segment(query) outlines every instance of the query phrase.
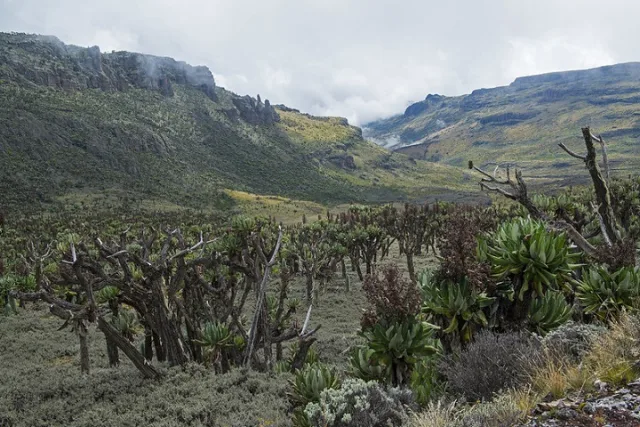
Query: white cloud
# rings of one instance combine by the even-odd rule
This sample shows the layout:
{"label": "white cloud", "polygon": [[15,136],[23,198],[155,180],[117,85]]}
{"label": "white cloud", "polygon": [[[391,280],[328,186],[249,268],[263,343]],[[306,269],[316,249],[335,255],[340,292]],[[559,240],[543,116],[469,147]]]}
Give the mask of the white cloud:
{"label": "white cloud", "polygon": [[640,15],[640,3],[627,0],[483,0],[408,0],[401,2],[386,0],[181,0],[0,0],[0,31],[22,31],[56,35],[65,42],[88,46],[97,43],[104,50],[135,50],[209,66],[220,85],[241,94],[257,95],[312,113],[342,115],[359,124],[378,118],[402,112],[410,102],[422,99],[429,93],[452,95],[467,93],[476,88],[508,84],[520,75],[597,66],[611,63],[638,60],[636,42],[640,35],[636,17]]}

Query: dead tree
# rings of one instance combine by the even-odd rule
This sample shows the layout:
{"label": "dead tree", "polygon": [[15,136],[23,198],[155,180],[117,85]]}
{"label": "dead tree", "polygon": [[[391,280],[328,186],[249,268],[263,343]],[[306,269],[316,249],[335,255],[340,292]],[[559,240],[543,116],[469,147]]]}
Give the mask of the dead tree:
{"label": "dead tree", "polygon": [[[583,161],[590,175],[595,193],[596,205],[591,205],[600,225],[600,233],[608,250],[620,244],[622,240],[620,236],[613,211],[608,183],[609,169],[605,143],[602,137],[593,135],[588,127],[584,127],[582,132],[587,151],[585,155],[577,154],[561,143],[560,147],[571,156]],[[515,171],[515,181],[512,176],[509,167],[506,171],[506,179],[501,179],[497,177],[498,166],[491,175],[469,162],[469,167],[483,175],[480,184],[482,189],[500,194],[509,199],[516,201],[524,207],[532,218],[544,220],[553,228],[565,232],[573,242],[589,256],[601,262],[607,262],[610,258],[608,254],[604,253],[589,242],[569,221],[562,219],[552,219],[534,204],[528,193],[526,184],[519,169]],[[594,141],[601,145],[605,174],[604,178],[596,157]]]}

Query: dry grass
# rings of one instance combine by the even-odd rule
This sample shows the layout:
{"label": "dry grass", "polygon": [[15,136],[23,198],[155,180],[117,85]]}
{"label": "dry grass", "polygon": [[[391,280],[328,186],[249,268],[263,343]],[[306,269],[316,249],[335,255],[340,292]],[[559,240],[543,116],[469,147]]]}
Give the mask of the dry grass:
{"label": "dry grass", "polygon": [[627,314],[623,314],[620,319],[611,323],[609,331],[598,338],[585,358],[585,368],[594,374],[596,378],[614,385],[622,385],[636,378],[639,374],[638,369],[635,365],[640,355],[640,318]]}
{"label": "dry grass", "polygon": [[531,374],[531,384],[534,390],[542,395],[546,395],[551,394],[555,399],[562,397],[569,389],[569,382],[566,375],[568,368],[567,364],[549,357],[545,357],[541,362],[538,368]]}
{"label": "dry grass", "polygon": [[430,402],[423,411],[414,415],[410,422],[410,426],[415,427],[448,427],[454,425],[456,425],[460,418],[460,410],[456,406],[456,402],[447,404],[440,401],[435,402]]}
{"label": "dry grass", "polygon": [[429,403],[425,410],[414,416],[411,421],[411,427],[485,427],[513,425],[525,419],[539,401],[539,396],[529,388],[511,390],[496,396],[492,402],[480,403],[470,407],[458,407],[455,402],[446,404],[441,401]]}

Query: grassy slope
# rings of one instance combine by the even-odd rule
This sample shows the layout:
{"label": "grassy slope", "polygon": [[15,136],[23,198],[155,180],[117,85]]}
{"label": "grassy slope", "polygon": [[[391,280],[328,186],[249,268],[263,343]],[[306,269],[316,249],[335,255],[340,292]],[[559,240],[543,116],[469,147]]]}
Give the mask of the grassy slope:
{"label": "grassy slope", "polygon": [[[366,191],[373,189],[383,192],[389,192],[386,201],[399,199],[392,194],[407,194],[408,198],[421,199],[445,198],[450,199],[465,198],[472,189],[469,175],[464,169],[427,161],[414,160],[403,154],[391,152],[361,137],[360,130],[345,124],[345,119],[333,117],[323,118],[279,110],[282,122],[277,125],[285,131],[296,144],[309,156],[316,159],[323,173],[349,183]],[[330,159],[352,156],[355,168],[336,167]]]}
{"label": "grassy slope", "polygon": [[558,148],[557,144],[562,142],[580,152],[584,146],[580,139],[582,126],[590,126],[609,141],[609,156],[613,166],[620,174],[626,173],[640,166],[640,154],[636,146],[640,131],[640,64],[622,64],[590,71],[561,73],[523,78],[506,87],[474,91],[471,95],[424,101],[417,105],[427,109],[416,115],[406,114],[366,125],[371,136],[382,139],[399,136],[402,145],[415,144],[397,150],[419,158],[424,158],[462,167],[469,159],[480,165],[514,164],[525,169],[528,176],[537,177],[537,183],[560,183],[568,175],[567,182],[574,182],[577,177],[585,177],[582,167]]}
{"label": "grassy slope", "polygon": [[[359,131],[337,118],[323,120],[291,112],[280,112],[284,121],[274,125],[250,125],[239,118],[233,102],[237,95],[216,87],[217,102],[195,88],[173,82],[173,96],[163,96],[157,91],[131,88],[123,91],[103,91],[99,89],[65,90],[34,84],[29,73],[38,73],[54,80],[61,76],[74,84],[83,79],[74,70],[79,69],[75,57],[53,52],[44,41],[16,42],[21,36],[0,35],[0,69],[0,192],[3,204],[23,209],[39,202],[49,202],[58,198],[83,199],[97,195],[115,198],[130,197],[148,202],[156,206],[185,206],[203,209],[227,209],[239,200],[224,189],[311,201],[325,205],[355,202],[378,202],[417,198],[462,188],[462,173],[452,168],[413,162],[404,156],[390,155],[360,137]],[[356,170],[347,170],[327,158],[335,152],[356,158]],[[112,72],[117,65],[109,61]]]}

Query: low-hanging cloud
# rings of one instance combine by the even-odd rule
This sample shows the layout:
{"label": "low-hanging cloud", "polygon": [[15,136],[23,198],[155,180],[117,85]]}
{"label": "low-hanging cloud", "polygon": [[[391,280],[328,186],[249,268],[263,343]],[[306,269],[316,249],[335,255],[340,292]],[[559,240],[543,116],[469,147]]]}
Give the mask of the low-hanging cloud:
{"label": "low-hanging cloud", "polygon": [[640,29],[635,22],[640,10],[640,3],[620,0],[537,0],[439,1],[409,0],[402,2],[387,0],[270,0],[108,0],[94,1],[72,0],[0,0],[0,31],[20,31],[55,35],[65,42],[84,46],[99,45],[103,51],[128,50],[170,57],[210,68],[220,85],[241,94],[257,95],[313,114],[345,116],[356,125],[399,113],[411,102],[424,98],[427,93],[458,95],[478,88],[509,84],[517,76],[569,69],[577,69],[640,59],[635,45]]}

